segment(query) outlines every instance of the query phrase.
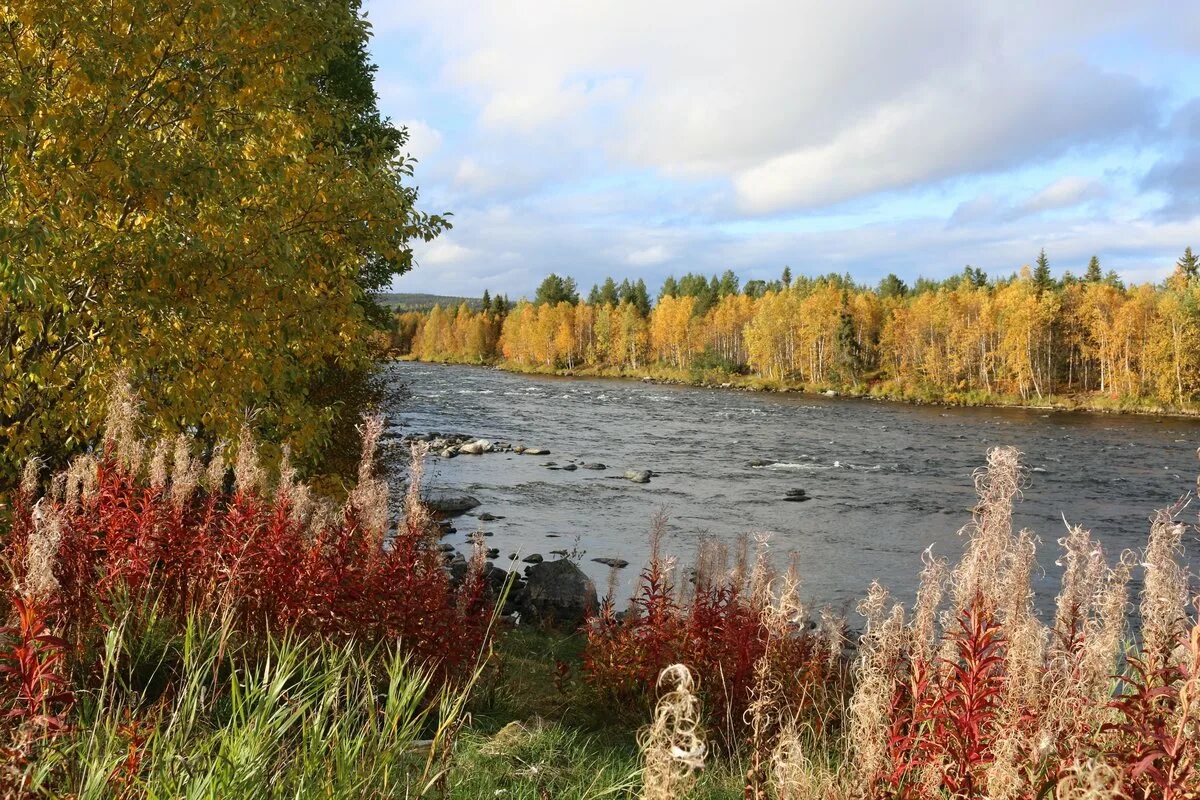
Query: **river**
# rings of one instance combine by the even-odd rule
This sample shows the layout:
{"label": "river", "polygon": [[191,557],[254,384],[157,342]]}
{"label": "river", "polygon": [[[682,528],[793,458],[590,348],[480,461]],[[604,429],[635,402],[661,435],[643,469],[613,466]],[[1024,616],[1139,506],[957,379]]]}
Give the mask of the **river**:
{"label": "river", "polygon": [[[493,532],[487,543],[503,551],[496,565],[507,568],[509,553],[525,555],[579,547],[586,551],[580,564],[603,590],[610,570],[591,558],[623,558],[631,565],[620,572],[620,594],[629,593],[647,552],[647,530],[654,511],[664,509],[670,519],[665,545],[687,565],[701,536],[719,536],[733,543],[740,533],[770,533],[772,553],[798,552],[806,597],[848,611],[876,578],[905,601],[914,595],[924,549],[952,558],[960,551],[959,529],[968,521],[974,500],[972,474],[984,461],[989,446],[1017,446],[1032,471],[1013,520],[1039,535],[1038,606],[1049,610],[1059,577],[1057,540],[1065,534],[1064,519],[1090,529],[1113,559],[1123,549],[1144,547],[1151,513],[1195,489],[1200,420],[989,408],[946,408],[794,394],[756,393],[601,379],[528,376],[481,368],[397,362],[383,366],[387,422],[392,433],[459,433],[550,449],[548,457],[502,453],[429,459],[426,470],[429,485],[466,490],[483,502],[477,510],[504,518],[482,524],[465,517],[448,541],[461,546],[476,526]],[[1191,525],[1185,542],[1193,568],[1200,563],[1200,541]],[[572,461],[605,463],[606,471],[549,469]],[[648,485],[623,479],[627,469],[657,472]],[[809,502],[783,502],[786,492],[803,488]],[[1184,512],[1184,521],[1196,523],[1195,504]]]}

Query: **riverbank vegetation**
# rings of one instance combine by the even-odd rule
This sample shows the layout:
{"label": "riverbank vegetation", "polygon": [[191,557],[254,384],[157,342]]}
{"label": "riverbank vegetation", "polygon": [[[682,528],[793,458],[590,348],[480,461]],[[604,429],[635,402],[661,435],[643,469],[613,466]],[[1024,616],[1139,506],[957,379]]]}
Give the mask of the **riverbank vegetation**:
{"label": "riverbank vegetation", "polygon": [[1200,618],[1178,508],[1157,513],[1144,551],[1110,556],[1086,530],[1072,526],[1060,543],[1064,577],[1050,620],[1039,617],[1031,585],[1039,539],[1010,523],[1025,475],[1015,450],[994,449],[976,479],[979,497],[957,565],[928,554],[915,604],[907,608],[874,583],[850,621],[803,602],[800,561],[780,570],[768,538],[728,548],[706,541],[688,570],[657,547],[664,521],[652,525],[654,547],[629,607],[617,609],[610,594],[577,631],[552,633],[499,623],[483,584],[482,536],[465,571],[450,570],[439,545],[441,531],[420,500],[420,450],[397,523],[389,522],[388,489],[373,470],[379,423],[365,421],[359,482],[341,506],[315,500],[288,467],[268,475],[247,432],[231,467],[186,436],[143,440],[131,396],[119,391],[111,401],[102,448],[52,475],[33,462],[26,471],[0,555],[13,577],[0,632],[0,745],[6,761],[0,784],[8,797],[294,796],[351,797],[935,798],[1190,798],[1200,792]]}
{"label": "riverbank vegetation", "polygon": [[0,209],[0,377],[0,498],[12,490],[25,460],[36,455],[59,463],[97,443],[106,397],[118,372],[140,389],[149,418],[162,433],[191,431],[209,443],[236,440],[250,408],[257,410],[251,424],[273,454],[287,441],[298,464],[309,469],[319,461],[346,401],[340,390],[372,364],[372,334],[386,317],[370,298],[411,265],[410,241],[435,236],[447,220],[417,211],[405,133],[379,116],[366,49],[368,30],[356,0],[273,0],[256,3],[136,1],[115,6],[46,0],[5,10],[0,48]]}
{"label": "riverbank vegetation", "polygon": [[892,275],[872,289],[839,275],[740,284],[734,275],[668,278],[652,308],[644,285],[607,281],[581,300],[572,283],[551,275],[533,302],[487,302],[482,309],[435,307],[427,313],[398,313],[391,342],[394,354],[432,361],[499,364],[513,370],[644,377],[758,388],[828,390],[926,402],[1090,407],[1103,409],[1196,411],[1200,388],[1200,260],[1188,249],[1164,283],[1128,287],[1093,260],[1084,276],[1053,280],[1044,251],[1035,267],[1008,278],[991,279],[974,268],[945,281],[920,281],[911,289]]}

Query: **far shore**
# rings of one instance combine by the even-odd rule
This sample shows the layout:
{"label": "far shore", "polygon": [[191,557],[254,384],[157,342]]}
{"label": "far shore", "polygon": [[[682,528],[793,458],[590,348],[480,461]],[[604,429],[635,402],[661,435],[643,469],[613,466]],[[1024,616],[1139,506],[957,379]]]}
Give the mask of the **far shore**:
{"label": "far shore", "polygon": [[1014,395],[978,394],[956,397],[920,397],[886,388],[881,383],[865,384],[853,387],[795,384],[765,379],[758,376],[721,373],[709,371],[698,374],[655,366],[636,371],[587,368],[567,369],[513,364],[508,362],[472,363],[449,360],[425,360],[408,355],[389,356],[386,360],[446,366],[457,366],[502,370],[508,373],[568,378],[597,378],[722,390],[791,394],[827,398],[846,398],[948,408],[989,408],[1055,412],[1077,412],[1187,419],[1200,419],[1200,408],[1170,408],[1094,395],[1055,396],[1026,400]]}

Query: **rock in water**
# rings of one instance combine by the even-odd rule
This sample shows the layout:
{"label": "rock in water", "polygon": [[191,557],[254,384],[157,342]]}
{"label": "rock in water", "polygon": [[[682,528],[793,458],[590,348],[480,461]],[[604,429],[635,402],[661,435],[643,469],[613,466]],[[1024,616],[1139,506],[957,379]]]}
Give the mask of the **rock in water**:
{"label": "rock in water", "polygon": [[534,565],[526,569],[528,611],[538,620],[570,630],[578,628],[587,616],[598,608],[598,599],[595,584],[568,558]]}
{"label": "rock in water", "polygon": [[593,558],[592,561],[600,564],[619,569],[626,567],[629,562],[623,559],[617,558]]}
{"label": "rock in water", "polygon": [[543,562],[543,556],[537,553],[533,553],[525,557],[523,560],[526,563],[533,564],[535,565]]}
{"label": "rock in water", "polygon": [[597,471],[606,469],[606,465],[602,463],[596,462],[590,463],[584,463],[579,466],[584,469]]}
{"label": "rock in water", "polygon": [[543,448],[527,448],[521,451],[524,455],[532,455],[537,456],[546,455],[550,454],[550,450]]}
{"label": "rock in water", "polygon": [[486,440],[476,440],[458,446],[458,452],[462,454],[471,454],[476,455],[488,452],[491,448],[491,443]]}
{"label": "rock in water", "polygon": [[467,493],[451,489],[427,489],[422,492],[422,501],[430,510],[451,516],[461,514],[480,505],[480,501]]}
{"label": "rock in water", "polygon": [[630,470],[625,472],[624,477],[629,480],[635,483],[644,484],[649,483],[652,473],[648,470]]}

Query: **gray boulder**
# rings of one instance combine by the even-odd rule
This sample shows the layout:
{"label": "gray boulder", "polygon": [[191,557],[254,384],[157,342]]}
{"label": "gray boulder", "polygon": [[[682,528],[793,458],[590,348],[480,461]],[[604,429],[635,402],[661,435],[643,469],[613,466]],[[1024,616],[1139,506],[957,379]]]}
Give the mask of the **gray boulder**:
{"label": "gray boulder", "polygon": [[456,515],[464,513],[480,505],[480,501],[467,493],[458,490],[448,489],[439,489],[427,488],[422,493],[422,501],[429,509],[447,515]]}
{"label": "gray boulder", "polygon": [[629,480],[635,483],[644,484],[649,483],[652,473],[648,470],[630,470],[625,472],[624,477]]}
{"label": "gray boulder", "polygon": [[598,608],[598,598],[595,584],[571,560],[561,559],[554,561],[540,563],[526,568],[526,593],[525,600],[530,614],[540,621],[573,631],[581,625],[587,616]]}
{"label": "gray boulder", "polygon": [[521,451],[524,455],[538,456],[549,455],[550,451],[544,448],[526,448]]}

